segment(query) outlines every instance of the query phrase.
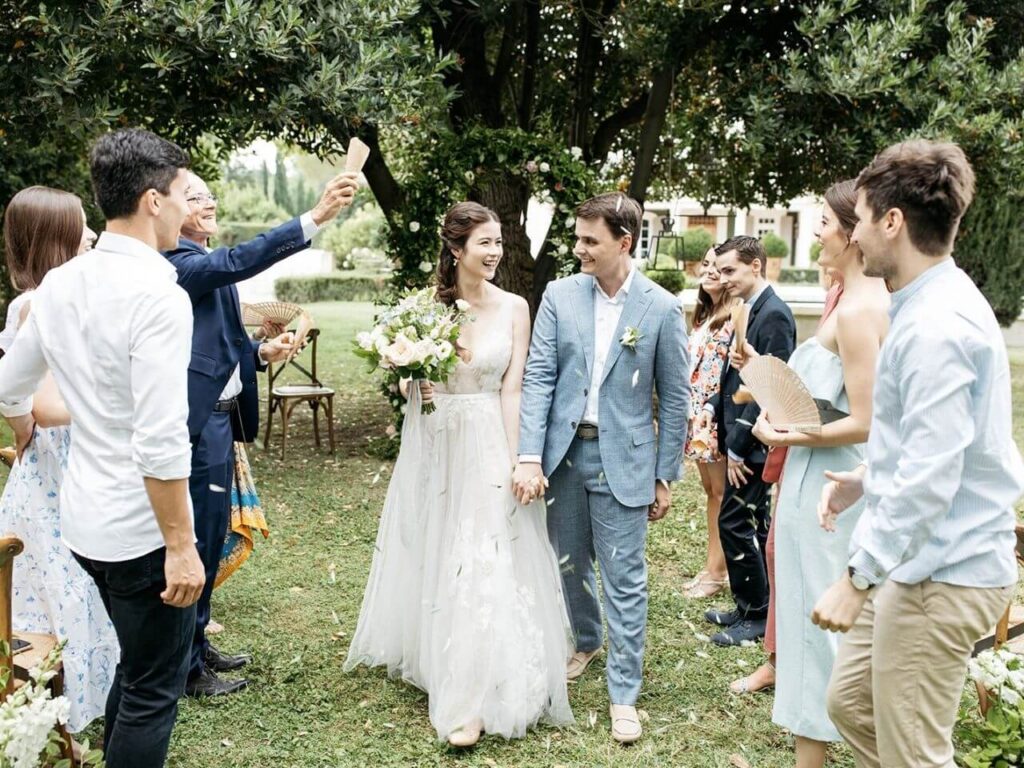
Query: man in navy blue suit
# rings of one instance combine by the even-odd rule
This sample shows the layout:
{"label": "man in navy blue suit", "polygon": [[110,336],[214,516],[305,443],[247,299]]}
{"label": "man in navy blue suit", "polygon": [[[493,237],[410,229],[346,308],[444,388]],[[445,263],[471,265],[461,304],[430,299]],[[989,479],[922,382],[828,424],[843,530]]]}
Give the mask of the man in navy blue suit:
{"label": "man in navy blue suit", "polygon": [[231,656],[220,652],[207,641],[205,631],[210,618],[210,599],[230,516],[230,493],[234,464],[233,441],[251,442],[257,432],[259,419],[256,371],[285,358],[297,341],[286,333],[262,343],[251,340],[243,325],[236,283],[251,277],[308,246],[313,235],[352,201],[358,186],[355,173],[342,173],[328,183],[321,199],[312,210],[243,244],[209,250],[206,243],[217,233],[217,200],[200,178],[190,173],[189,214],[182,227],[178,247],[163,254],[176,267],[178,284],[189,294],[193,309],[193,332],[191,358],[188,371],[189,431],[192,447],[190,491],[194,511],[197,546],[206,571],[206,585],[198,602],[186,695],[199,697],[233,693],[245,687],[248,681],[221,679],[217,673],[242,668],[250,659],[246,656]]}

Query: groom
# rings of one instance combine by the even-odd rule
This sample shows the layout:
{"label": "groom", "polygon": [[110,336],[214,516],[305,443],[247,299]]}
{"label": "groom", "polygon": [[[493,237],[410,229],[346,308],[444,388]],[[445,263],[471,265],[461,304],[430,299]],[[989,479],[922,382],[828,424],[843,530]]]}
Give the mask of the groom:
{"label": "groom", "polygon": [[[648,522],[663,518],[671,506],[671,482],[680,478],[689,407],[689,370],[685,329],[679,300],[637,271],[630,259],[641,231],[642,211],[636,200],[613,192],[584,201],[576,210],[576,254],[583,273],[553,282],[546,289],[537,315],[523,385],[518,466],[513,473],[514,492],[523,501],[539,494],[548,481],[548,531],[563,570],[563,583],[577,645],[566,672],[570,680],[578,678],[602,647],[602,624],[594,569],[595,559],[600,566],[610,649],[606,668],[613,738],[622,743],[636,742],[642,731],[635,707],[640,689],[648,601],[645,547]],[[654,389],[658,393],[659,431],[654,422]]]}

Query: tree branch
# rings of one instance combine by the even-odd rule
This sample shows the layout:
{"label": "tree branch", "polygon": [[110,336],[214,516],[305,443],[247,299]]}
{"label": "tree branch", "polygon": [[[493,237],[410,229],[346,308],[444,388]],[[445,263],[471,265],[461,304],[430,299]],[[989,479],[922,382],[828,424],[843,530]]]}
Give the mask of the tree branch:
{"label": "tree branch", "polygon": [[375,125],[366,124],[359,130],[359,136],[371,150],[363,170],[363,173],[376,199],[388,221],[392,222],[395,214],[401,209],[404,198],[404,191],[391,172],[381,150],[378,130]]}
{"label": "tree branch", "polygon": [[604,158],[610,149],[616,137],[623,129],[640,121],[644,115],[649,96],[648,91],[644,91],[623,107],[608,116],[596,127],[589,154],[593,158]]}
{"label": "tree branch", "polygon": [[518,110],[518,122],[521,129],[528,132],[532,127],[535,92],[537,61],[539,52],[540,30],[540,0],[525,0],[526,22],[525,47],[523,60],[522,87],[522,92]]}
{"label": "tree branch", "polygon": [[510,72],[513,59],[513,54],[518,42],[524,13],[523,0],[518,0],[515,4],[517,10],[511,22],[504,26],[502,37],[492,77],[493,90],[498,93],[502,92]]}

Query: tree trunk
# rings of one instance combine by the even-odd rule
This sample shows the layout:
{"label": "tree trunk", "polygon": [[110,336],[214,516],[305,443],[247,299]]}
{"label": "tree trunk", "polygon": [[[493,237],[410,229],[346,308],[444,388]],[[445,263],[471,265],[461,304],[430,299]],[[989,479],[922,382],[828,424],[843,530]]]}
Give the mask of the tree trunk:
{"label": "tree trunk", "polygon": [[500,216],[504,254],[497,271],[495,282],[503,289],[530,299],[532,292],[534,264],[525,227],[525,219],[529,198],[529,184],[524,180],[510,175],[497,174],[489,176],[485,183],[476,186],[470,193],[471,199],[494,210]]}
{"label": "tree trunk", "polygon": [[631,196],[643,205],[653,172],[654,160],[664,124],[676,70],[674,63],[669,63],[655,72],[651,86],[640,132],[638,151],[629,190]]}

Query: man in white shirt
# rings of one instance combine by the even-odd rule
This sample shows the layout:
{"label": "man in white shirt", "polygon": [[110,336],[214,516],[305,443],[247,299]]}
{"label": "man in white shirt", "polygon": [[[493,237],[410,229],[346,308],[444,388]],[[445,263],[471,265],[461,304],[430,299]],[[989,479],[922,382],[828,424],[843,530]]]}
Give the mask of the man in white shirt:
{"label": "man in white shirt", "polygon": [[1014,504],[1024,490],[1024,468],[1012,435],[1011,377],[1005,343],[991,308],[971,279],[956,266],[951,254],[959,223],[974,194],[974,174],[962,150],[954,144],[912,140],[883,150],[858,177],[857,223],[853,236],[864,254],[864,274],[885,278],[892,291],[891,322],[878,362],[866,464],[854,471],[834,474],[823,492],[820,511],[824,524],[863,496],[866,504],[850,543],[849,573],[820,597],[811,618],[824,629],[849,632],[839,647],[828,694],[829,714],[861,767],[916,768],[954,766],[952,736],[968,661],[977,641],[991,630],[1009,602],[1017,581]]}
{"label": "man in white shirt", "polygon": [[121,656],[106,706],[104,744],[107,768],[151,768],[163,766],[184,683],[197,599],[205,581],[195,546],[187,482],[190,464],[186,380],[192,325],[188,296],[175,284],[175,272],[158,251],[174,244],[187,210],[187,155],[175,145],[143,130],[125,130],[103,136],[92,149],[91,172],[97,200],[108,225],[92,250],[49,272],[33,296],[33,310],[0,363],[0,410],[14,428],[21,448],[32,438],[31,396],[47,370],[51,370],[73,420],[72,442],[61,492],[62,538],[96,584],[119,637]]}

